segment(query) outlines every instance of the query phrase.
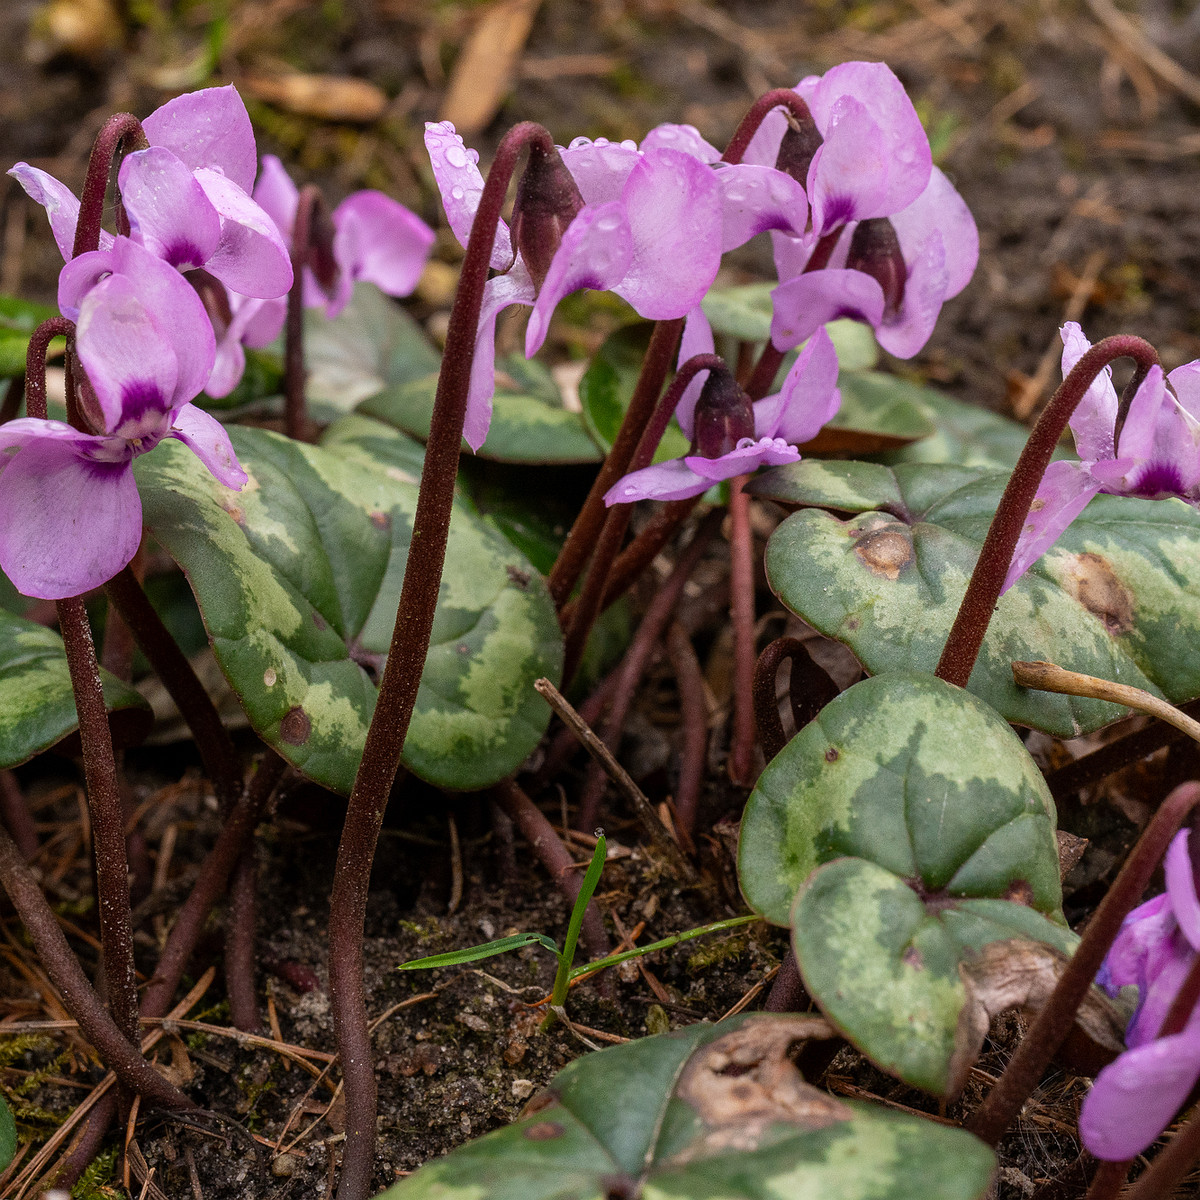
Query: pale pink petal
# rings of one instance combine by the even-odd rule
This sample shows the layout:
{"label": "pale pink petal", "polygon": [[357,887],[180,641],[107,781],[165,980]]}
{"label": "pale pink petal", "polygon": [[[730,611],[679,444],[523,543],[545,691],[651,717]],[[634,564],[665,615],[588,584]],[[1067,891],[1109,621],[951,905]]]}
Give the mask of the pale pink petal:
{"label": "pale pink petal", "polygon": [[246,358],[243,344],[241,340],[227,331],[226,336],[217,341],[213,369],[203,391],[215,400],[229,395],[237,386],[245,373]]}
{"label": "pale pink petal", "polygon": [[1086,1149],[1102,1161],[1123,1161],[1137,1157],[1152,1144],[1172,1120],[1200,1076],[1200,1031],[1189,1030],[1174,1036],[1152,1041],[1126,1052],[1102,1070],[1083,1103],[1080,1115],[1080,1132]]}
{"label": "pale pink petal", "polygon": [[221,220],[190,168],[171,151],[162,147],[152,147],[126,156],[119,171],[119,186],[130,224],[131,236],[147,249],[174,267],[183,270],[204,266],[216,250],[221,234]]}
{"label": "pale pink petal", "polygon": [[1177,995],[1192,967],[1197,954],[1177,928],[1162,944],[1152,949],[1151,957],[1154,961],[1147,963],[1145,978],[1138,981],[1139,993],[1138,1008],[1125,1033],[1126,1045],[1131,1049],[1146,1044],[1158,1037]]}
{"label": "pale pink petal", "polygon": [[683,460],[686,466],[711,484],[753,472],[761,465],[781,465],[799,460],[800,455],[797,449],[780,438],[767,437],[757,441],[746,439],[734,450],[717,458],[712,459],[697,455],[686,455]]}
{"label": "pale pink petal", "polygon": [[585,204],[607,203],[620,198],[630,174],[642,157],[632,142],[614,143],[602,138],[594,141],[583,136],[573,140],[569,147],[561,151],[562,159],[580,191]]}
{"label": "pale pink petal", "polygon": [[825,142],[817,149],[808,172],[807,190],[812,211],[813,232],[822,235],[850,221],[890,215],[888,184],[889,147],[884,134],[863,105],[851,96],[843,96],[836,103]]}
{"label": "pale pink petal", "polygon": [[187,404],[177,413],[169,435],[178,439],[191,449],[219,482],[235,490],[241,490],[248,478],[238,461],[227,431],[218,420],[194,404]]}
{"label": "pale pink petal", "polygon": [[[681,339],[677,365],[681,366],[693,356],[714,353],[715,346],[712,329],[699,303],[687,314]],[[686,388],[675,409],[675,418],[686,436],[693,437],[695,407],[710,371],[698,371]]]}
{"label": "pale pink petal", "polygon": [[273,155],[263,155],[260,171],[252,193],[252,198],[272,220],[285,240],[290,244],[298,202],[299,191],[278,157]]}
{"label": "pale pink petal", "polygon": [[[1069,420],[1078,453],[1086,462],[1114,457],[1114,429],[1118,404],[1116,393],[1111,381],[1111,367],[1105,366],[1095,378]],[[1077,322],[1067,322],[1059,331],[1064,345],[1061,364],[1064,380],[1091,345]]]}
{"label": "pale pink petal", "polygon": [[755,429],[757,437],[781,437],[788,443],[797,445],[810,441],[839,410],[841,397],[837,387],[838,360],[832,341],[823,326],[809,340],[788,373],[780,393],[765,398],[754,405]]}
{"label": "pale pink petal", "polygon": [[182,95],[168,102],[149,115],[141,124],[151,146],[163,146],[171,150],[193,170],[209,168],[219,171],[230,181],[249,193],[253,187],[257,168],[256,147],[251,123],[243,102],[233,85],[206,89]]}
{"label": "pale pink petal", "polygon": [[682,459],[674,459],[641,469],[623,477],[605,494],[605,504],[610,506],[616,503],[628,503],[645,499],[667,501],[684,499],[701,494],[711,486],[710,480],[693,472]]}
{"label": "pale pink petal", "polygon": [[333,248],[335,258],[344,273],[352,280],[366,280],[392,296],[407,296],[415,289],[428,259],[435,237],[434,231],[414,213],[403,205],[378,191],[368,190],[354,193],[337,206],[331,217],[336,230]]}
{"label": "pale pink petal", "polygon": [[1051,462],[1043,476],[1025,525],[1020,535],[1001,593],[1008,590],[1051,546],[1100,490],[1100,484],[1082,464],[1069,461]]}
{"label": "pale pink petal", "polygon": [[775,166],[786,128],[788,123],[784,108],[778,107],[767,113],[752,137],[742,157],[744,163],[771,167]]}
{"label": "pale pink petal", "polygon": [[1168,849],[1164,862],[1167,891],[1173,912],[1181,930],[1194,950],[1200,950],[1200,899],[1198,899],[1189,849],[1190,831],[1185,828],[1175,835]]}
{"label": "pale pink petal", "polygon": [[[777,276],[780,281],[785,281],[804,273],[818,240],[811,232],[800,239],[778,231],[770,232]],[[853,232],[858,223],[852,222],[834,235],[836,239],[825,269],[845,269]]]}
{"label": "pale pink petal", "polygon": [[106,582],[131,561],[141,540],[141,506],[127,451],[119,461],[91,458],[90,454],[111,455],[114,439],[94,437],[71,430],[73,437],[51,436],[29,440],[0,472],[0,567],[22,594],[51,600],[80,595]]}
{"label": "pale pink petal", "polygon": [[877,341],[888,352],[899,358],[910,358],[924,347],[932,333],[946,295],[947,279],[943,242],[940,234],[935,231],[930,233],[922,244],[915,248],[911,258],[905,253],[908,271],[903,301],[897,314],[890,317],[886,315],[875,329]]}
{"label": "pale pink petal", "polygon": [[787,174],[770,167],[745,164],[718,168],[716,176],[722,195],[722,250],[727,251],[739,247],[756,235],[767,230],[782,230],[798,236],[804,235],[808,208],[804,188]]}
{"label": "pale pink petal", "polygon": [[1105,968],[1112,984],[1117,988],[1130,985],[1144,987],[1148,978],[1148,963],[1156,948],[1167,941],[1177,927],[1167,893],[1162,893],[1132,910],[1126,917],[1105,959]]}
{"label": "pale pink petal", "polygon": [[204,390],[211,397],[220,398],[229,394],[241,380],[245,369],[244,346],[261,347],[270,344],[281,332],[286,316],[286,301],[282,299],[267,300],[243,298],[231,293],[230,299],[233,310],[232,320],[217,343],[215,361]]}
{"label": "pale pink petal", "polygon": [[8,174],[16,179],[29,197],[45,209],[53,235],[64,260],[69,260],[72,255],[80,204],[78,198],[62,183],[44,171],[22,162],[9,169]]}
{"label": "pale pink petal", "polygon": [[664,123],[652,129],[642,141],[640,147],[643,152],[654,149],[672,149],[684,152],[707,164],[712,164],[721,160],[721,151],[706,141],[695,127],[689,124],[678,124]]}
{"label": "pale pink petal", "polygon": [[526,357],[532,357],[542,345],[548,332],[550,319],[557,304],[564,296],[582,288],[608,291],[625,278],[633,257],[633,237],[624,207],[618,201],[605,204],[585,206],[576,216],[564,233],[539,291],[526,332]]}
{"label": "pale pink petal", "polygon": [[[482,196],[484,181],[478,166],[478,153],[467,147],[450,122],[426,122],[424,140],[450,228],[461,245],[466,248],[475,215]],[[501,219],[498,226],[490,261],[492,269],[506,271],[515,259],[508,225]]]}
{"label": "pale pink petal", "polygon": [[253,297],[270,298],[282,296],[288,292],[294,279],[289,250],[273,220],[253,201],[248,193],[215,171],[202,169],[195,172],[195,178],[221,218],[221,237],[205,268],[234,292]]}
{"label": "pale pink petal", "polygon": [[947,299],[959,294],[971,279],[978,261],[979,249],[978,228],[965,202],[941,170],[934,166],[927,186],[916,201],[890,218],[907,262],[915,257],[921,245],[934,233],[940,235],[945,253],[946,284],[945,295]]}
{"label": "pale pink petal", "polygon": [[1200,360],[1195,360],[1172,370],[1167,377],[1184,411],[1195,421],[1200,422]]}
{"label": "pale pink petal", "polygon": [[611,289],[630,303],[641,316],[654,321],[684,316],[701,300],[716,276],[721,254],[721,196],[711,168],[678,151],[658,150],[647,153],[629,175],[622,196],[633,237],[633,257],[628,274],[620,285]]}
{"label": "pale pink petal", "polygon": [[1151,367],[1145,379],[1138,388],[1130,404],[1117,449],[1120,458],[1149,459],[1154,453],[1156,427],[1165,396],[1165,384],[1162,368],[1156,365]]}
{"label": "pale pink petal", "polygon": [[882,319],[885,302],[882,289],[875,279],[859,271],[850,269],[826,269],[797,276],[783,283],[772,291],[773,312],[771,332],[773,345],[780,350],[788,350],[804,342],[819,328],[831,320],[849,316],[877,327]]}

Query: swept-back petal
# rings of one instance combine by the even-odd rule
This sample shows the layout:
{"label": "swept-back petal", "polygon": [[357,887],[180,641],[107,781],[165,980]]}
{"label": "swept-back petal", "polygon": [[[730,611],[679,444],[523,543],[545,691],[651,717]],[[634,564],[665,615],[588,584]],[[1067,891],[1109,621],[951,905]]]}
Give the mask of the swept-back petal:
{"label": "swept-back petal", "polygon": [[561,153],[562,159],[580,191],[585,204],[605,203],[619,199],[631,172],[642,158],[633,142],[614,143],[602,138],[594,140],[579,136]]}
{"label": "swept-back petal", "polygon": [[808,205],[803,187],[788,175],[771,167],[745,164],[722,167],[715,172],[722,196],[722,251],[728,251],[742,245],[756,235],[767,230],[781,230],[799,237],[804,234],[807,221]]}
{"label": "swept-back petal", "polygon": [[945,254],[946,282],[945,298],[958,295],[971,279],[978,261],[979,241],[977,225],[964,200],[941,170],[933,167],[928,185],[916,201],[890,218],[906,260],[910,261],[930,235],[936,233],[941,237]]}
{"label": "swept-back petal", "polygon": [[1186,828],[1174,836],[1164,859],[1164,869],[1168,894],[1172,910],[1180,928],[1194,950],[1200,950],[1200,899],[1197,894],[1189,850],[1190,830]]}
{"label": "swept-back petal", "polygon": [[771,332],[773,345],[780,350],[788,350],[807,340],[815,331],[829,321],[843,317],[858,319],[877,327],[882,319],[885,301],[882,289],[875,279],[859,271],[848,269],[826,269],[797,276],[783,283],[772,291],[773,312]]}
{"label": "swept-back petal", "polygon": [[263,155],[261,166],[251,197],[272,220],[285,240],[290,244],[299,197],[298,189],[278,157],[274,155]]}
{"label": "swept-back petal", "polygon": [[245,369],[244,346],[259,347],[267,345],[279,335],[286,317],[286,302],[283,298],[271,300],[252,299],[231,295],[234,317],[217,343],[215,360],[204,390],[209,396],[220,398],[229,394],[241,379]]}
{"label": "swept-back petal", "polygon": [[391,296],[407,296],[416,287],[429,256],[435,236],[434,231],[408,208],[379,191],[366,190],[354,193],[337,206],[332,217],[335,228],[334,255],[343,273],[353,280],[362,279],[374,284]]}
{"label": "swept-back petal", "polygon": [[633,237],[626,212],[620,201],[605,204],[585,206],[576,216],[564,233],[539,291],[526,332],[526,357],[532,357],[544,342],[554,308],[563,297],[582,288],[607,291],[625,278],[633,257]]}
{"label": "swept-back petal", "polygon": [[[713,353],[715,348],[713,333],[702,307],[698,304],[687,314],[680,344],[677,366],[681,366],[689,359],[698,355]],[[706,370],[697,372],[684,391],[675,409],[675,418],[686,436],[690,439],[693,435],[695,406],[710,372]]]}
{"label": "swept-back petal", "polygon": [[[1078,453],[1083,460],[1092,462],[1114,457],[1114,429],[1118,404],[1117,396],[1111,381],[1111,368],[1106,366],[1095,378],[1069,420]],[[1060,331],[1063,347],[1061,367],[1064,380],[1091,345],[1077,322],[1066,322]]]}
{"label": "swept-back petal", "polygon": [[171,151],[163,147],[152,147],[126,156],[119,171],[120,192],[130,223],[131,237],[175,268],[186,270],[205,265],[217,247],[221,234],[221,220],[190,168]]}
{"label": "swept-back petal", "polygon": [[706,141],[695,127],[689,124],[664,123],[653,128],[642,141],[639,148],[643,151],[666,148],[685,152],[707,164],[712,164],[720,160],[722,152]]}
{"label": "swept-back petal", "polygon": [[200,169],[195,172],[195,178],[219,216],[221,226],[219,243],[204,266],[231,289],[244,295],[261,298],[272,298],[284,295],[291,288],[293,273],[289,250],[273,220],[251,198],[247,192],[215,171]]}
{"label": "swept-back petal", "polygon": [[604,495],[607,507],[617,503],[629,503],[644,499],[652,499],[666,501],[684,499],[701,494],[711,486],[710,481],[690,469],[682,459],[674,459],[635,471],[623,477]]}
{"label": "swept-back petal", "polygon": [[633,236],[633,255],[628,274],[619,286],[611,288],[646,318],[656,320],[682,317],[701,300],[716,276],[721,254],[721,206],[719,189],[710,168],[680,151],[658,150],[647,152],[630,174],[621,196]]}
{"label": "swept-back petal", "polygon": [[[450,228],[464,249],[468,242],[473,221],[482,196],[484,181],[478,166],[478,152],[466,147],[450,122],[426,122],[424,140]],[[496,271],[507,271],[515,259],[508,225],[500,219],[489,262]]]}
{"label": "swept-back petal", "polygon": [[[16,179],[29,197],[45,209],[57,245],[64,260],[71,260],[80,204],[78,198],[62,183],[44,171],[20,161],[6,173]],[[100,249],[108,249],[112,242],[112,235],[102,230],[100,237]]]}
{"label": "swept-back petal", "polygon": [[256,146],[252,126],[244,104],[232,84],[184,94],[159,107],[141,123],[151,145],[169,148],[192,169],[209,168],[220,171],[225,177],[248,193],[253,188],[257,166]]}
{"label": "swept-back petal", "polygon": [[141,507],[128,456],[119,461],[90,458],[90,452],[110,453],[112,439],[94,437],[71,430],[71,437],[55,435],[31,438],[0,472],[0,509],[6,516],[0,524],[0,567],[22,594],[51,600],[78,595],[106,583],[131,560],[141,540]]}
{"label": "swept-back petal", "polygon": [[782,465],[799,460],[800,455],[795,446],[789,444],[782,438],[765,437],[758,440],[746,439],[734,450],[716,458],[707,458],[697,455],[686,455],[683,460],[687,467],[706,480],[709,484],[722,481],[755,471],[760,466]]}
{"label": "swept-back petal", "polygon": [[891,149],[883,132],[863,104],[851,96],[841,96],[834,107],[825,140],[815,153],[808,173],[807,188],[812,211],[813,232],[820,236],[850,221],[886,216],[897,210],[889,204],[888,171]]}
{"label": "swept-back petal", "polygon": [[838,361],[835,348],[826,330],[822,327],[817,330],[803,348],[787,375],[781,391],[756,403],[754,407],[756,433],[758,437],[782,437],[787,443],[798,445],[811,440],[839,410],[841,398],[837,385]]}
{"label": "swept-back petal", "polygon": [[248,477],[239,464],[227,431],[217,419],[193,404],[187,404],[177,413],[169,435],[181,441],[195,453],[218,481],[228,487],[239,490],[245,485]]}
{"label": "swept-back petal", "polygon": [[1193,421],[1200,422],[1200,360],[1194,360],[1172,370],[1167,377],[1182,408]]}

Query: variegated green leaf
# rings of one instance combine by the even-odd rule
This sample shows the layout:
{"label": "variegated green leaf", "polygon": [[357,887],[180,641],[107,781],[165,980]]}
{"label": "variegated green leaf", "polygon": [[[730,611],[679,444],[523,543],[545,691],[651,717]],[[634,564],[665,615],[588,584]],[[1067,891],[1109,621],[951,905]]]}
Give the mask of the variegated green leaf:
{"label": "variegated green leaf", "polygon": [[[77,728],[77,717],[64,646],[57,633],[0,608],[0,767],[14,767],[56,743]],[[105,700],[121,742],[135,743],[147,735],[152,719],[148,703],[131,687],[102,670]]]}
{"label": "variegated green leaf", "polygon": [[[1011,661],[1047,659],[1073,670],[1144,688],[1180,704],[1200,693],[1200,514],[1180,501],[1097,496],[1047,554],[1000,599],[968,686],[1008,720],[1068,738],[1101,727],[1126,711],[1113,704],[1017,688],[1011,677]],[[892,468],[860,463],[808,462],[768,471],[753,484],[756,493],[857,514],[846,521],[814,508],[794,514],[778,528],[768,544],[766,563],[771,587],[785,604],[822,632],[848,644],[869,672],[935,669],[1007,477],[943,464],[905,464]]]}
{"label": "variegated green leaf", "polygon": [[787,1054],[791,1046],[807,1037],[828,1035],[824,1022],[807,1017],[754,1015],[648,1038],[586,1056],[567,1066],[529,1106],[519,1122],[472,1142],[427,1165],[383,1194],[380,1200],[599,1200],[632,1196],[644,1200],[781,1200],[785,1197],[850,1200],[972,1200],[985,1194],[994,1165],[993,1152],[968,1133],[865,1104],[841,1101],[804,1083]]}
{"label": "variegated green leaf", "polygon": [[[358,767],[394,622],[416,503],[416,486],[350,452],[303,445],[261,430],[234,428],[230,435],[250,482],[240,494],[218,484],[192,454],[173,442],[136,461],[147,527],[188,573],[218,661],[261,737],[308,776],[337,791],[348,792]],[[531,685],[540,676],[558,677],[562,651],[560,630],[542,579],[508,543],[456,502],[432,639],[403,758],[416,774],[442,786],[465,790],[486,786],[515,769],[538,742],[550,713]]]}

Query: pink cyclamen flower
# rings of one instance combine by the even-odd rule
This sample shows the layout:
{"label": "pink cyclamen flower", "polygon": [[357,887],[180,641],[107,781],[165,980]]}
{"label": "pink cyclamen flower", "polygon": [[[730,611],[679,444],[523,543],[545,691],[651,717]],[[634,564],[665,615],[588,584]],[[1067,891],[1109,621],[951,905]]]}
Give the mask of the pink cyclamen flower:
{"label": "pink cyclamen flower", "polygon": [[[1107,367],[1098,375],[1069,419],[1080,461],[1053,461],[1045,472],[1019,540],[1004,585],[1005,591],[1051,547],[1097,493],[1156,499],[1175,497],[1200,508],[1200,359],[1174,369],[1166,377],[1159,366],[1152,367],[1133,398],[1117,446],[1113,441],[1119,401]],[[1062,370],[1065,377],[1091,345],[1077,323],[1069,322],[1060,330],[1063,342]]]}
{"label": "pink cyclamen flower", "polygon": [[[643,499],[678,500],[701,494],[715,483],[755,471],[759,466],[775,466],[797,461],[801,457],[795,446],[811,440],[839,409],[841,396],[837,387],[838,361],[831,339],[823,327],[812,336],[786,377],[782,391],[751,404],[733,381],[713,393],[706,372],[699,373],[682,396],[675,415],[684,433],[693,440],[692,453],[635,471],[619,480],[605,495],[605,504],[626,503]],[[712,333],[698,308],[689,317],[680,353],[681,361],[713,350]],[[729,384],[743,400],[744,412],[728,394]]]}
{"label": "pink cyclamen flower", "polygon": [[[256,141],[243,103],[232,85],[185,94],[160,107],[141,123],[151,147],[125,156],[117,177],[132,239],[181,271],[202,267],[232,290],[244,295],[265,298],[284,296],[291,286],[292,270],[287,248],[272,219],[250,196],[256,168]],[[44,172],[21,162],[10,170],[31,197],[44,206],[64,260],[71,257],[80,203],[67,188]],[[112,244],[109,236],[101,234],[101,250]]]}
{"label": "pink cyclamen flower", "polygon": [[[60,309],[76,321],[76,350],[96,402],[91,414],[97,433],[85,433],[58,421],[23,418],[0,426],[0,566],[20,592],[52,600],[77,595],[106,582],[132,559],[142,536],[141,508],[131,461],[168,436],[184,442],[223,485],[240,489],[247,477],[238,464],[227,433],[217,421],[189,401],[201,391],[213,366],[213,333],[199,297],[177,271],[130,239],[117,237],[109,249],[73,259],[60,276]],[[103,278],[87,277],[101,267]]]}
{"label": "pink cyclamen flower", "polygon": [[[500,273],[486,283],[470,385],[464,437],[474,450],[483,444],[488,431],[494,387],[495,324],[499,312],[514,303],[533,307],[524,348],[529,358],[543,345],[554,308],[563,297],[582,288],[612,291],[627,301],[641,316],[654,320],[681,318],[697,305],[716,276],[723,244],[721,189],[712,170],[693,154],[681,150],[577,139],[561,155],[582,201],[544,267],[544,278],[535,283],[535,272],[514,249],[509,229],[502,221],[492,249],[491,266]],[[425,141],[450,227],[465,247],[484,187],[476,152],[467,148],[449,121],[427,124]]]}
{"label": "pink cyclamen flower", "polygon": [[1101,1071],[1081,1108],[1080,1131],[1086,1149],[1101,1160],[1122,1161],[1139,1156],[1168,1126],[1200,1078],[1200,1008],[1194,1011],[1182,1032],[1164,1037],[1156,1036],[1200,949],[1200,907],[1188,848],[1189,830],[1183,830],[1174,837],[1164,862],[1167,892],[1138,907],[1127,916],[1097,979],[1114,995],[1119,987],[1134,984],[1139,988],[1139,1006],[1125,1036],[1129,1049]]}

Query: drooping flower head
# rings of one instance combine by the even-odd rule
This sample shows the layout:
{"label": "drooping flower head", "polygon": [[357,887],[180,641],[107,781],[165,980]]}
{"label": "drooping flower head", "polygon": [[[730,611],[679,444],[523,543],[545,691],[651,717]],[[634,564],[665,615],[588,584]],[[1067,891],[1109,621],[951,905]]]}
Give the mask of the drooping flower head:
{"label": "drooping flower head", "polygon": [[132,470],[132,458],[151,449],[165,437],[176,437],[194,451],[222,484],[239,489],[246,481],[223,426],[189,401],[201,391],[213,365],[214,349],[212,330],[198,295],[176,270],[132,240],[118,236],[109,248],[71,260],[60,275],[59,302],[62,313],[76,322],[75,346],[95,403],[87,406],[95,431],[86,433],[60,422],[26,418],[0,425],[0,558],[0,567],[19,590],[28,595],[54,599],[77,595],[106,582],[131,560],[141,539],[141,507]]}
{"label": "drooping flower head", "polygon": [[1123,1161],[1140,1155],[1165,1130],[1200,1078],[1200,1008],[1193,1012],[1182,1032],[1164,1037],[1158,1036],[1172,1003],[1200,950],[1200,908],[1189,850],[1190,831],[1182,830],[1173,840],[1164,861],[1167,891],[1135,909],[1126,918],[1097,979],[1114,995],[1121,986],[1136,985],[1139,990],[1138,1007],[1125,1035],[1129,1049],[1100,1072],[1081,1109],[1080,1129],[1085,1148],[1102,1160]]}
{"label": "drooping flower head", "polygon": [[[799,460],[797,446],[812,439],[840,408],[840,392],[836,386],[838,365],[833,343],[824,329],[819,329],[801,352],[787,376],[780,392],[752,403],[728,373],[700,372],[687,388],[676,410],[676,419],[693,444],[689,454],[635,471],[618,481],[604,497],[607,505],[644,499],[677,500],[699,495],[718,482],[753,472],[759,467],[781,465]],[[699,309],[689,316],[680,355],[681,360],[713,351],[712,333]]]}
{"label": "drooping flower head", "polygon": [[[1133,396],[1118,442],[1114,431],[1120,404],[1107,367],[1097,376],[1069,419],[1080,461],[1053,461],[1045,472],[1019,540],[1004,586],[1005,591],[1052,546],[1093,497],[1100,493],[1156,499],[1175,497],[1200,508],[1200,360],[1183,365],[1165,376],[1158,366],[1151,368]],[[1060,330],[1063,342],[1062,370],[1065,377],[1091,345],[1077,323],[1069,322]]]}

